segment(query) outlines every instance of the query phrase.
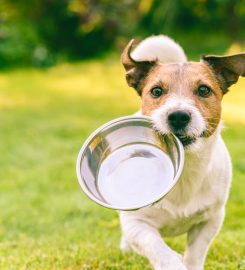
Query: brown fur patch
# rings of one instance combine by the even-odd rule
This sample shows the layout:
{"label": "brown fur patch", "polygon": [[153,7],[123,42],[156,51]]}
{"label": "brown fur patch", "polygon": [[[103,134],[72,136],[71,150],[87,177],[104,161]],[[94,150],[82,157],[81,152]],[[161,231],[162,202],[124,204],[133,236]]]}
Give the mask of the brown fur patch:
{"label": "brown fur patch", "polygon": [[[215,75],[209,66],[204,62],[188,62],[181,64],[178,63],[174,64],[157,64],[151,71],[144,80],[144,84],[142,85],[140,91],[142,94],[142,113],[145,115],[150,115],[158,108],[163,105],[169,97],[176,96],[190,99],[199,110],[206,123],[207,129],[203,135],[207,137],[214,133],[220,120],[221,114],[221,102],[223,94]],[[198,95],[197,90],[200,85],[206,85],[212,89],[212,94],[208,97],[205,98]],[[152,97],[150,90],[155,87],[161,87],[165,93],[159,98]]]}
{"label": "brown fur patch", "polygon": [[216,75],[222,89],[224,93],[226,93],[231,85],[237,82],[240,75],[241,76],[245,76],[245,52],[237,54],[224,56],[222,56],[208,55],[203,57],[202,59],[212,68]]}

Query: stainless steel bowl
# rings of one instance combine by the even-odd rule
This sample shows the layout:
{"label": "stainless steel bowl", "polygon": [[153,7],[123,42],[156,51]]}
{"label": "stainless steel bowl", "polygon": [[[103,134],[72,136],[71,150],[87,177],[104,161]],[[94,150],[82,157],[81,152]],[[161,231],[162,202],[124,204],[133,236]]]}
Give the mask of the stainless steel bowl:
{"label": "stainless steel bowl", "polygon": [[162,198],[171,190],[178,180],[182,170],[184,161],[184,151],[181,142],[172,134],[162,136],[152,129],[151,119],[149,117],[127,116],[109,122],[99,128],[86,140],[79,153],[77,160],[77,176],[80,184],[83,190],[92,200],[101,205],[108,208],[120,210],[135,210],[152,204],[158,201]]}

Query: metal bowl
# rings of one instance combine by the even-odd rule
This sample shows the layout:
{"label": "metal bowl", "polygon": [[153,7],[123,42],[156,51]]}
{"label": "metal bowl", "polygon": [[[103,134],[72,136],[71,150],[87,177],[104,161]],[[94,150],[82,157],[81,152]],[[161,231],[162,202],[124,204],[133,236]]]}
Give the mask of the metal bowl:
{"label": "metal bowl", "polygon": [[80,184],[84,192],[95,202],[107,208],[121,210],[135,210],[152,204],[158,201],[162,198],[171,190],[178,180],[182,170],[184,161],[184,152],[182,144],[173,134],[163,135],[158,134],[152,127],[151,119],[149,117],[127,116],[109,122],[99,128],[86,140],[79,153],[77,160],[77,176]]}

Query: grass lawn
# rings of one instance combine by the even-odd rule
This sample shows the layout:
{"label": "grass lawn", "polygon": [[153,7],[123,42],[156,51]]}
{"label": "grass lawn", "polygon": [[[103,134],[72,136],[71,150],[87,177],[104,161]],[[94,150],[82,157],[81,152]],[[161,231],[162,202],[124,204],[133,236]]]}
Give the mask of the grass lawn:
{"label": "grass lawn", "polygon": [[[106,59],[99,62],[91,61],[75,64],[65,64],[46,70],[22,69],[0,73],[0,121],[1,125],[0,140],[0,165],[0,269],[7,270],[51,269],[80,270],[151,269],[147,261],[143,258],[132,253],[122,254],[119,249],[120,229],[116,212],[101,207],[90,201],[83,193],[78,184],[75,173],[75,162],[80,147],[89,134],[100,125],[113,118],[133,113],[139,105],[139,100],[135,92],[126,86],[122,67],[114,60]],[[230,198],[227,207],[227,214],[222,230],[213,243],[208,256],[205,270],[240,270],[245,269],[245,126],[245,79],[241,80],[224,99],[224,117],[226,121],[226,127],[223,134],[233,158],[234,174]],[[173,247],[181,252],[185,244],[185,236],[166,240]]]}

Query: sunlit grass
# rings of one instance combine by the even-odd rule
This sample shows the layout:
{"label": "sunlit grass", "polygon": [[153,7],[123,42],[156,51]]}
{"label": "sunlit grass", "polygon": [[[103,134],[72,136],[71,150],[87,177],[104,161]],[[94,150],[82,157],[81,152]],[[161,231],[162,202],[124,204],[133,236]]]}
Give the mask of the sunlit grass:
{"label": "sunlit grass", "polygon": [[223,119],[229,122],[239,122],[245,124],[245,108],[244,103],[245,99],[245,95],[244,91],[245,87],[245,78],[240,78],[239,82],[235,85],[231,87],[229,93],[228,93],[224,96],[223,111]]}
{"label": "sunlit grass", "polygon": [[[11,71],[0,74],[0,118],[1,122],[0,189],[1,193],[0,200],[0,269],[39,269],[82,269],[86,270],[99,269],[151,269],[146,260],[134,254],[121,254],[118,248],[120,230],[116,212],[105,209],[94,204],[81,191],[76,179],[75,164],[77,154],[84,140],[98,126],[113,118],[133,113],[138,109],[140,101],[135,92],[128,88],[124,80],[124,72],[119,63],[109,59],[100,62],[92,61],[75,64],[63,64],[47,70],[26,69]],[[244,257],[245,251],[245,208],[244,204],[245,172],[245,129],[243,124],[245,120],[245,82],[243,78],[224,98],[224,119],[227,126],[223,134],[233,157],[234,171],[234,179],[229,202],[227,208],[227,217],[222,230],[212,245],[207,262],[207,270],[225,269],[230,270],[245,269]],[[184,237],[168,239],[169,244],[181,251],[184,245]]]}

